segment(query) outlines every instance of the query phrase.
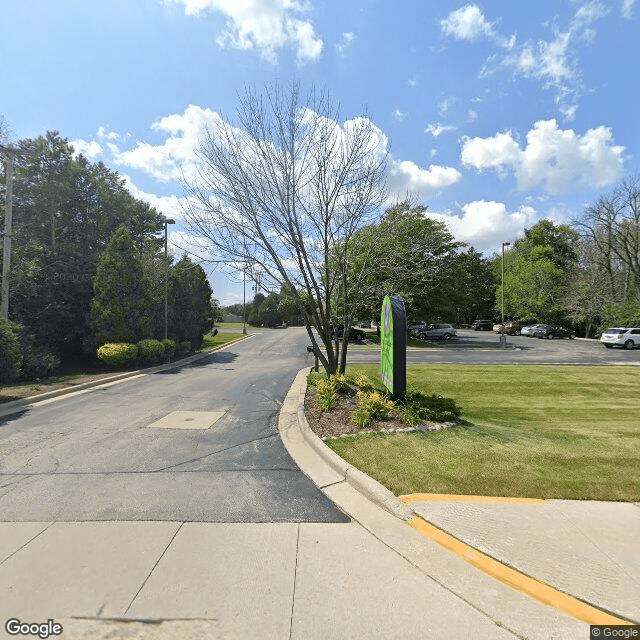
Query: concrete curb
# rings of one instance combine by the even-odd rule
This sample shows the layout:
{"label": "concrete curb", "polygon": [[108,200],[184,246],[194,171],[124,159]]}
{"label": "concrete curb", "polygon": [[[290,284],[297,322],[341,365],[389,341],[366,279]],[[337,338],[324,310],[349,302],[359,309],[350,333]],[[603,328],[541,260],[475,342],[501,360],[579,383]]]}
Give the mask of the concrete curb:
{"label": "concrete curb", "polygon": [[388,489],[344,460],[334,452],[311,430],[304,414],[304,402],[307,386],[306,379],[310,369],[305,368],[298,373],[286,397],[280,414],[279,427],[280,434],[288,452],[292,454],[290,447],[291,437],[295,438],[295,431],[301,434],[304,440],[322,460],[327,465],[345,482],[365,497],[396,517],[404,521],[411,519],[413,515],[412,509],[408,507]]}
{"label": "concrete curb", "polygon": [[206,351],[200,352],[173,362],[111,376],[65,388],[39,394],[22,399],[15,400],[0,404],[0,417],[11,415],[39,402],[98,386],[109,384],[137,376],[151,374],[162,371],[173,369],[199,360],[215,352],[253,336],[247,335],[236,341],[215,347]]}

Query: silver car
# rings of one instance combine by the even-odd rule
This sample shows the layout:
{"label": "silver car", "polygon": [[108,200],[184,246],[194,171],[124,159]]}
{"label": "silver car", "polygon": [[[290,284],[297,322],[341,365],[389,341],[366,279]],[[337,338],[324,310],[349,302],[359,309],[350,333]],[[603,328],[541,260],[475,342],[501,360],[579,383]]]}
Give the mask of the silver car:
{"label": "silver car", "polygon": [[421,340],[437,339],[448,340],[457,335],[455,330],[451,324],[432,324],[417,327],[410,330],[411,335]]}
{"label": "silver car", "polygon": [[529,337],[533,337],[538,328],[542,327],[544,325],[538,324],[534,325],[531,325],[522,327],[521,331],[521,335],[524,336]]}

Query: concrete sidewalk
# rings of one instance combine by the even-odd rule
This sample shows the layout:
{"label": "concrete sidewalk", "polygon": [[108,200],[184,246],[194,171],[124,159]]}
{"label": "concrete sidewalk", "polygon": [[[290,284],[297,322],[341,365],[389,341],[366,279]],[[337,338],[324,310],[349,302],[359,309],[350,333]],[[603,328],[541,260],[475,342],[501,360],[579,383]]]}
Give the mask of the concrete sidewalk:
{"label": "concrete sidewalk", "polygon": [[[607,599],[592,603],[637,621],[638,576],[637,505],[625,505],[625,521],[613,504],[597,514],[616,524],[596,531],[564,502],[525,506],[547,508],[545,517],[530,512],[526,520],[517,505],[474,504],[415,499],[408,505],[336,456],[307,427],[302,406],[307,370],[299,372],[280,411],[279,431],[287,449],[301,469],[353,520],[347,523],[71,522],[0,522],[0,615],[3,637],[11,637],[3,627],[10,617],[25,623],[44,623],[49,619],[63,626],[62,638],[135,638],[151,640],[169,638],[301,639],[475,638],[588,639],[590,624],[556,607],[544,604],[471,565],[463,554],[454,553],[410,526],[418,514],[474,546],[543,580],[559,580],[558,588],[590,587],[575,595],[582,598],[605,594]],[[543,536],[532,539],[532,531],[552,530],[553,522],[564,524],[554,532],[560,544],[548,547]],[[564,566],[556,556],[568,545],[571,541],[572,554],[564,554]],[[584,537],[577,544],[575,529]]]}

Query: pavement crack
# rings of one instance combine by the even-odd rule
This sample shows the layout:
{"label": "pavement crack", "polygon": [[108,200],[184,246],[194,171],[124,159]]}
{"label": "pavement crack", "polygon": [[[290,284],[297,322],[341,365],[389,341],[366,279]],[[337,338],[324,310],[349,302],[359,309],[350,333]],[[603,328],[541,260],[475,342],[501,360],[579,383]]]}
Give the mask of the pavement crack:
{"label": "pavement crack", "polygon": [[299,553],[300,529],[301,526],[299,522],[297,525],[296,552],[295,557],[295,562],[293,580],[293,589],[291,605],[290,625],[289,636],[289,640],[291,640],[292,636],[293,628],[293,620],[295,604],[296,589],[297,577],[297,573]]}
{"label": "pavement crack", "polygon": [[204,455],[177,463],[155,470],[155,472],[160,472],[175,468],[183,465],[201,461],[205,459],[236,448],[244,446],[251,443],[276,437],[278,434],[269,434],[267,435],[241,442],[209,453]]}
{"label": "pavement crack", "polygon": [[163,551],[138,590],[124,612],[124,616],[126,616],[129,610],[148,581],[151,576],[171,545],[184,524],[184,522],[181,522],[179,527],[178,527]]}

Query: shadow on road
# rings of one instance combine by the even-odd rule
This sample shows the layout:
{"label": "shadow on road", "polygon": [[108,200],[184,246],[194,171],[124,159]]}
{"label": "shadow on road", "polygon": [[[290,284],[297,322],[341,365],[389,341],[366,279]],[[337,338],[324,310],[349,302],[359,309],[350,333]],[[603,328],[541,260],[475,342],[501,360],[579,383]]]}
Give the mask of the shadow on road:
{"label": "shadow on road", "polygon": [[227,364],[232,362],[237,358],[237,354],[227,351],[213,353],[186,365],[180,365],[173,368],[155,372],[153,375],[160,375],[175,374],[179,373],[185,369],[205,367],[212,364]]}

